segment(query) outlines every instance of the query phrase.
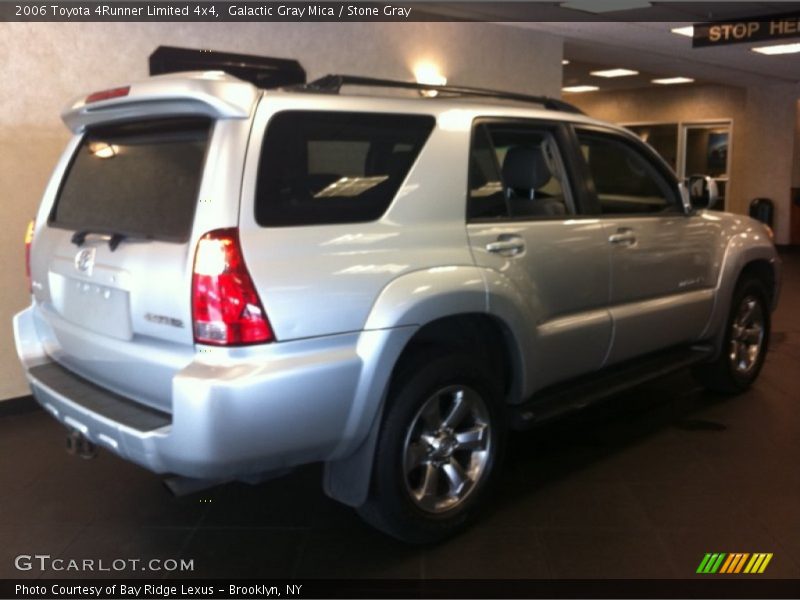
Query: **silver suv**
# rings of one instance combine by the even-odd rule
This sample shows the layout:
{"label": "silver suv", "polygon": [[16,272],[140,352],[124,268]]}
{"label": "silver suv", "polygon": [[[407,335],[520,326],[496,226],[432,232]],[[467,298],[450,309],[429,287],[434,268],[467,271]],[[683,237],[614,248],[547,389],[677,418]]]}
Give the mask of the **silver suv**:
{"label": "silver suv", "polygon": [[[744,216],[707,210],[711,189],[695,199],[654,151],[625,129],[595,121],[559,101],[472,89],[425,86],[427,98],[374,93],[375,87],[415,88],[410,84],[334,76],[301,87],[264,90],[226,74],[207,71],[165,75],[77,99],[62,115],[73,135],[47,187],[32,232],[29,259],[32,305],[14,318],[16,346],[36,400],[84,444],[97,444],[154,472],[205,481],[256,480],[310,462],[324,462],[324,491],[356,509],[373,525],[405,541],[424,542],[443,538],[467,524],[493,484],[509,429],[525,428],[674,369],[690,366],[713,391],[738,392],[753,383],[763,365],[779,286],[779,263],[768,228]],[[339,93],[350,84],[361,85],[361,95]]]}

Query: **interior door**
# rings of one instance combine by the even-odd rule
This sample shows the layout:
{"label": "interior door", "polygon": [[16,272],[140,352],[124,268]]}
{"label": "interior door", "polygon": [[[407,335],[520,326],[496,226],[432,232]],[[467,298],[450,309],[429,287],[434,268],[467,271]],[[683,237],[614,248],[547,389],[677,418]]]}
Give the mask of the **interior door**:
{"label": "interior door", "polygon": [[577,134],[582,154],[593,182],[597,204],[611,256],[610,312],[613,321],[614,337],[607,364],[613,363],[696,339],[704,328],[712,309],[714,278],[713,262],[715,233],[713,221],[684,213],[676,179],[651,151],[632,136],[592,129],[578,129]]}
{"label": "interior door", "polygon": [[575,200],[561,151],[566,142],[565,131],[552,123],[504,122],[479,122],[474,129],[470,168],[470,189],[467,230],[474,258],[479,266],[493,270],[524,306],[526,335],[530,353],[527,357],[528,393],[576,375],[598,369],[604,361],[610,344],[611,324],[607,306],[609,295],[609,247],[602,222],[595,218],[577,218]]}

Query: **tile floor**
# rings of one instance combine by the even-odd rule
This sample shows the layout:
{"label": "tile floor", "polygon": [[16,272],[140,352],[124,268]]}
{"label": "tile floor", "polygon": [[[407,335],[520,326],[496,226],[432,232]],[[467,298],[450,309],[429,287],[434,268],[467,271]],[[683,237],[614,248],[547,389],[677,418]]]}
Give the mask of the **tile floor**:
{"label": "tile floor", "polygon": [[56,576],[52,573],[15,571],[12,558],[19,554],[47,554],[62,558],[179,557],[194,559],[194,577],[519,578],[691,578],[705,552],[771,552],[775,555],[764,577],[800,579],[800,253],[785,254],[785,283],[780,307],[774,318],[772,350],[757,386],[742,396],[724,399],[704,393],[685,372],[631,391],[587,412],[529,434],[514,434],[498,489],[481,522],[460,537],[434,547],[408,547],[365,527],[353,511],[326,498],[320,488],[321,467],[313,465],[285,477],[255,486],[232,484],[176,500],[156,477],[105,452],[90,462],[66,455],[63,429],[40,410],[0,416],[0,578]]}

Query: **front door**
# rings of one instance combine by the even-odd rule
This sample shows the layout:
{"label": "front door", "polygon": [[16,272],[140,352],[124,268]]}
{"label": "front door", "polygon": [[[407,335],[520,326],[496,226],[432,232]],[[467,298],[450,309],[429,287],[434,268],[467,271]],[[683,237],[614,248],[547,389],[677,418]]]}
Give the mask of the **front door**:
{"label": "front door", "polygon": [[597,207],[611,254],[611,289],[610,308],[614,329],[614,338],[607,365],[657,350],[695,340],[704,328],[712,309],[714,281],[714,241],[713,222],[695,214],[684,214],[677,182],[649,149],[633,138],[613,132],[587,128],[577,128],[577,138],[596,193]]}

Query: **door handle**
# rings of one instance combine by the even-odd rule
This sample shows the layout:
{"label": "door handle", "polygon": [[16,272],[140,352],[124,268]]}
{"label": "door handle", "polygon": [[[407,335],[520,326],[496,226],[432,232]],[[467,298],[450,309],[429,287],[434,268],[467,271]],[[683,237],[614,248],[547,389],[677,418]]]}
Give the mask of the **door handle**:
{"label": "door handle", "polygon": [[616,233],[609,236],[608,240],[610,244],[631,246],[635,244],[637,240],[636,236],[633,230],[629,228],[619,228]]}
{"label": "door handle", "polygon": [[499,254],[505,256],[514,256],[523,252],[525,248],[524,240],[521,237],[513,235],[502,235],[498,237],[497,241],[488,243],[485,247],[488,252]]}

